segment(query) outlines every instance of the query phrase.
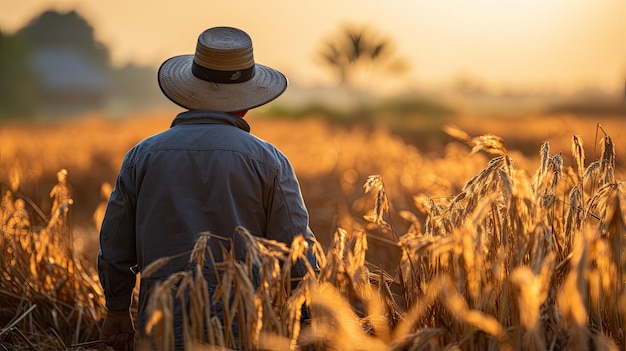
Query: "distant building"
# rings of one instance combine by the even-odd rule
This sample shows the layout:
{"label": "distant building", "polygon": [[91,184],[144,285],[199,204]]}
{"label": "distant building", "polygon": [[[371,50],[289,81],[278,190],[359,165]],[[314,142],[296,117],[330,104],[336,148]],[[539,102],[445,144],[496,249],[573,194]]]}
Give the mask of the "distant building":
{"label": "distant building", "polygon": [[37,75],[37,91],[41,98],[41,102],[48,112],[59,113],[77,113],[101,108],[106,102],[109,84],[106,73],[89,59],[87,55],[77,48],[69,46],[45,46],[36,50],[31,57],[31,64]]}

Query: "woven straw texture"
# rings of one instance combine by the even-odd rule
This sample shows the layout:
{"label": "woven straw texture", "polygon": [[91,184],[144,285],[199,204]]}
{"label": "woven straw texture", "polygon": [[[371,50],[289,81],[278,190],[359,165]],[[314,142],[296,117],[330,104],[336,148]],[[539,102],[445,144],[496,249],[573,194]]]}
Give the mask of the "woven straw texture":
{"label": "woven straw texture", "polygon": [[[266,104],[281,95],[286,89],[288,84],[287,79],[283,74],[276,70],[260,64],[255,64],[252,49],[252,42],[246,33],[235,28],[217,27],[205,31],[199,36],[195,55],[182,55],[173,57],[164,62],[159,69],[158,76],[159,85],[164,94],[175,103],[187,109],[209,109],[228,112],[234,112],[246,110]],[[233,71],[246,69],[254,65],[254,76],[249,80],[244,82],[231,84],[224,84],[198,79],[192,72],[192,64],[195,58],[195,63],[207,68],[222,71]]]}

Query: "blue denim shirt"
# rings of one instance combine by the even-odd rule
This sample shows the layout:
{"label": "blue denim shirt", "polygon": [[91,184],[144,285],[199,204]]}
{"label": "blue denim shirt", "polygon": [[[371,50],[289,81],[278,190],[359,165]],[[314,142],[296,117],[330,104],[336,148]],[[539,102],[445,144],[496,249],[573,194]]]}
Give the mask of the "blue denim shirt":
{"label": "blue denim shirt", "polygon": [[[236,226],[242,226],[254,235],[290,244],[296,235],[303,234],[309,238],[315,237],[308,226],[308,215],[296,176],[288,159],[273,145],[249,133],[250,127],[244,119],[230,114],[213,111],[188,111],[177,115],[169,129],[141,141],[126,154],[107,207],[100,234],[101,249],[98,256],[98,270],[108,309],[125,310],[130,304],[136,277],[131,267],[137,266],[140,271],[156,259],[191,251],[199,233],[207,231],[228,238],[233,238]],[[180,259],[174,260],[154,275],[153,279],[164,279],[174,272],[184,269],[189,256],[185,255]],[[213,254],[220,260],[221,246],[228,244],[211,239]],[[146,298],[142,280],[140,295],[140,314]]]}

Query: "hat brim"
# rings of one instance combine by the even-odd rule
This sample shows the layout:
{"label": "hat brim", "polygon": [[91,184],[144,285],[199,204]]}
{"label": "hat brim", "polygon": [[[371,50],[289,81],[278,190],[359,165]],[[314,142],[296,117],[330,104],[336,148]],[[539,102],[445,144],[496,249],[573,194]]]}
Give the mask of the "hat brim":
{"label": "hat brim", "polygon": [[183,55],[170,58],[161,65],[158,72],[158,80],[160,88],[166,97],[180,106],[190,110],[207,109],[229,112],[234,112],[248,110],[266,104],[279,96],[286,90],[288,83],[286,77],[278,71],[263,65],[255,64],[255,72],[253,78],[243,83],[224,84],[210,82],[195,77],[192,72],[193,55]]}

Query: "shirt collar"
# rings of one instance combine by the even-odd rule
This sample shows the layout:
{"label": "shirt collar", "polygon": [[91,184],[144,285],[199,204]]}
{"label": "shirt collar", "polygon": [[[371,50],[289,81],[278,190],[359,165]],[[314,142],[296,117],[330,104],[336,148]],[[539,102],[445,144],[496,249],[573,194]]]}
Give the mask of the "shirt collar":
{"label": "shirt collar", "polygon": [[192,110],[179,113],[172,122],[171,127],[178,125],[199,124],[229,124],[235,126],[244,131],[250,132],[250,125],[242,118],[225,112],[209,110]]}

